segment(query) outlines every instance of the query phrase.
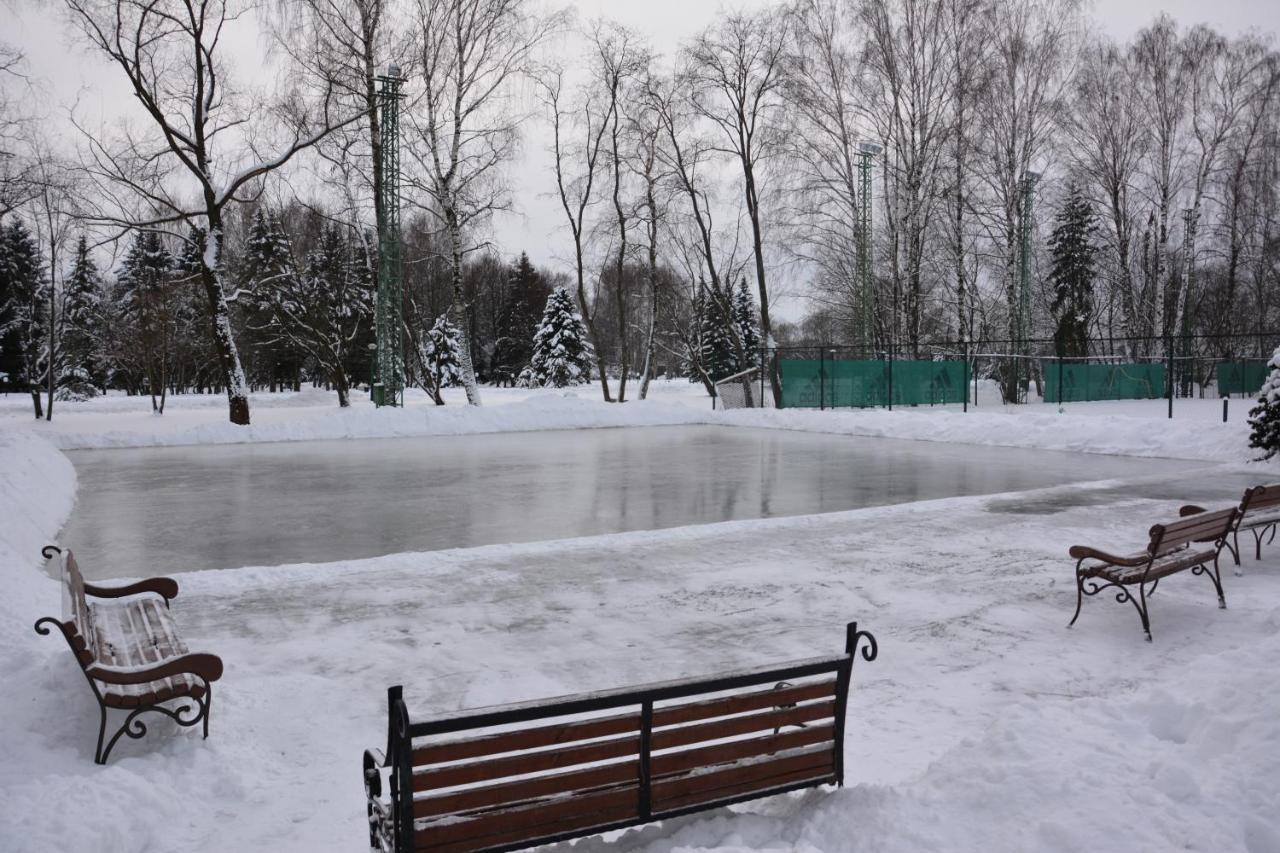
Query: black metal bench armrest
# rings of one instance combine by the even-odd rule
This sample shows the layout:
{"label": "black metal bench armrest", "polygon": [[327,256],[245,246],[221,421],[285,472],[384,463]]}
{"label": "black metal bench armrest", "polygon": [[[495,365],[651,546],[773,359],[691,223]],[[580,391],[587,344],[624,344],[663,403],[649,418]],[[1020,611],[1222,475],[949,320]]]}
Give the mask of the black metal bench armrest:
{"label": "black metal bench armrest", "polygon": [[217,655],[206,653],[191,653],[159,662],[153,666],[142,668],[126,668],[110,666],[95,663],[85,670],[87,676],[106,683],[122,685],[143,684],[181,674],[190,674],[195,675],[210,683],[219,679],[223,671],[223,663]]}
{"label": "black metal bench armrest", "polygon": [[97,598],[117,598],[142,593],[150,592],[158,594],[165,599],[166,604],[178,595],[179,588],[176,581],[167,577],[152,577],[122,586],[114,586],[106,587],[88,583],[84,583],[84,593]]}
{"label": "black metal bench armrest", "polygon": [[1145,554],[1131,557],[1124,557],[1111,554],[1088,546],[1078,545],[1072,545],[1069,550],[1070,557],[1078,560],[1089,559],[1097,559],[1111,564],[1123,566],[1139,566],[1148,562],[1151,558]]}
{"label": "black metal bench armrest", "polygon": [[1186,517],[1206,512],[1207,510],[1203,507],[1188,504],[1181,507],[1179,511],[1179,517]]}

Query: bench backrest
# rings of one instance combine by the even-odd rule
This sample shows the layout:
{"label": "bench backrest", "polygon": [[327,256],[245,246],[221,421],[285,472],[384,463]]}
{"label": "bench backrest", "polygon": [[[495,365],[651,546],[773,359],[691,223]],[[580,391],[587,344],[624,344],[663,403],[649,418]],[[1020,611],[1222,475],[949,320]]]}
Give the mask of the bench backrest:
{"label": "bench backrest", "polygon": [[1280,484],[1271,484],[1252,487],[1245,492],[1240,508],[1242,514],[1273,510],[1280,506]]}
{"label": "bench backrest", "polygon": [[89,665],[96,659],[98,647],[96,632],[91,612],[87,606],[83,578],[72,550],[63,548],[57,555],[62,585],[63,620],[74,629],[75,634],[72,638],[72,644],[77,657],[83,666]]}
{"label": "bench backrest", "polygon": [[1239,509],[1233,508],[1195,514],[1167,524],[1157,524],[1150,529],[1150,540],[1147,552],[1154,557],[1160,557],[1194,542],[1213,542],[1220,545],[1225,539],[1232,527]]}
{"label": "bench backrest", "polygon": [[[874,638],[852,625],[847,654],[707,678],[474,711],[453,718],[411,723],[399,686],[391,688],[387,762],[391,764],[395,850],[440,849],[473,851],[514,848],[577,837],[799,788],[843,782],[843,730],[853,652],[860,638],[865,638],[864,659],[875,659]],[[413,821],[429,821],[416,830]]]}

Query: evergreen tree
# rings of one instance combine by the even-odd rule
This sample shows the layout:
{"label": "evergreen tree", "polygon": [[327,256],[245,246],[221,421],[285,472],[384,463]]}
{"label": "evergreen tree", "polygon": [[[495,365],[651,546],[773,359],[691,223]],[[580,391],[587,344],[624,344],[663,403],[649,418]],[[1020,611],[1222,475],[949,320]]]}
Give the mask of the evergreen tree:
{"label": "evergreen tree", "polygon": [[1049,277],[1053,295],[1051,308],[1056,319],[1055,341],[1058,357],[1076,358],[1088,356],[1088,326],[1093,307],[1093,287],[1096,248],[1092,240],[1098,229],[1095,212],[1077,184],[1069,185],[1067,198],[1056,219],[1057,224],[1050,238],[1052,264]]}
{"label": "evergreen tree", "polygon": [[1280,348],[1278,348],[1268,362],[1269,376],[1260,390],[1257,405],[1250,411],[1249,420],[1251,428],[1250,447],[1262,451],[1259,461],[1269,459],[1280,453]]}
{"label": "evergreen tree", "polygon": [[43,417],[43,408],[40,397],[40,384],[47,366],[46,347],[48,328],[48,285],[40,259],[40,252],[34,237],[21,220],[15,218],[7,228],[0,228],[0,344],[4,349],[2,365],[10,386],[29,389],[36,418]]}
{"label": "evergreen tree", "polygon": [[154,413],[163,414],[169,376],[171,340],[173,331],[172,281],[175,270],[175,261],[156,232],[138,232],[126,252],[117,276],[116,308],[123,333],[121,355],[128,359],[138,386],[151,395]]}
{"label": "evergreen tree", "polygon": [[280,318],[271,308],[272,294],[297,289],[298,285],[292,243],[276,218],[268,214],[264,206],[259,206],[255,211],[245,245],[245,253],[240,267],[241,287],[248,295],[245,307],[245,327],[253,334],[255,371],[258,381],[265,381],[272,391],[288,386],[296,389],[299,385],[304,353],[292,344],[288,336],[272,333],[270,326]]}
{"label": "evergreen tree", "polygon": [[699,331],[697,338],[699,347],[698,356],[700,367],[713,382],[737,372],[737,355],[729,327],[733,321],[731,300],[725,298],[725,294],[700,286],[701,310],[698,317]]}
{"label": "evergreen tree", "polygon": [[92,396],[104,387],[107,378],[102,363],[102,355],[96,330],[100,328],[103,290],[103,279],[89,252],[86,238],[81,236],[77,244],[72,269],[64,284],[59,349],[59,384],[69,395],[79,398]]}
{"label": "evergreen tree", "polygon": [[531,364],[521,373],[520,384],[526,387],[563,387],[585,383],[590,380],[593,352],[587,336],[587,330],[573,298],[565,287],[559,287],[554,290],[547,300],[541,323],[534,337]]}
{"label": "evergreen tree", "polygon": [[734,320],[742,349],[742,353],[737,360],[735,373],[757,366],[759,361],[760,337],[758,313],[745,277],[741,279],[739,287],[734,296],[733,309]]}
{"label": "evergreen tree", "polygon": [[460,332],[444,313],[434,323],[431,329],[419,339],[419,358],[423,388],[430,394],[437,405],[444,405],[441,389],[460,385],[462,380],[460,352]]}
{"label": "evergreen tree", "polygon": [[506,294],[497,318],[495,342],[490,366],[491,380],[500,383],[513,383],[532,359],[534,337],[538,329],[540,314],[551,291],[542,276],[532,265],[526,254],[522,253],[509,270]]}

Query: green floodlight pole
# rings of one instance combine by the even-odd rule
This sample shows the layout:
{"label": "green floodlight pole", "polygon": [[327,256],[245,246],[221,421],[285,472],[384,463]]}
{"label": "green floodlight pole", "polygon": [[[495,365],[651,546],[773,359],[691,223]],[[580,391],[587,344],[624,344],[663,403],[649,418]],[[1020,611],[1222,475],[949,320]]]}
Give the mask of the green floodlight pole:
{"label": "green floodlight pole", "polygon": [[858,147],[859,160],[858,165],[860,186],[858,234],[858,282],[860,298],[860,322],[864,348],[874,345],[874,297],[871,270],[872,236],[871,175],[874,156],[882,151],[882,146],[870,141],[860,143]]}
{"label": "green floodlight pole", "polygon": [[[1022,197],[1021,235],[1019,298],[1017,310],[1019,346],[1019,354],[1026,365],[1028,384],[1031,376],[1030,361],[1030,345],[1031,273],[1030,267],[1032,247],[1032,216],[1035,184],[1042,177],[1039,173],[1026,171],[1021,181]],[[1017,376],[1025,398],[1026,389],[1022,381],[1022,370],[1019,366]]]}
{"label": "green floodlight pole", "polygon": [[386,75],[377,77],[379,84],[378,100],[381,123],[381,144],[382,185],[376,202],[381,213],[382,227],[378,235],[379,254],[376,317],[377,351],[376,365],[377,379],[373,389],[373,396],[376,407],[403,405],[404,372],[403,339],[403,302],[400,227],[400,165],[399,120],[402,79],[398,65],[391,65]]}

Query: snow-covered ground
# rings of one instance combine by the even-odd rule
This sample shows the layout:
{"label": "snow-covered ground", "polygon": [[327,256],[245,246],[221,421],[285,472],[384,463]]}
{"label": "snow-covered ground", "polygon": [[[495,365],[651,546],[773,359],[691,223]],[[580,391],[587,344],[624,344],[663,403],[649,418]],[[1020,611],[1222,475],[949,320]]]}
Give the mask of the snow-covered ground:
{"label": "snow-covered ground", "polygon": [[[1151,523],[1176,512],[1177,502],[1136,497],[1125,483],[1078,484],[1013,495],[947,499],[848,512],[328,563],[186,574],[173,610],[193,649],[220,653],[227,672],[216,688],[210,740],[159,725],[144,741],[122,743],[105,769],[91,764],[97,711],[77,667],[57,637],[36,637],[30,623],[60,608],[58,586],[39,572],[36,547],[55,535],[72,507],[75,472],[53,445],[32,436],[17,411],[0,426],[0,552],[7,592],[0,600],[0,850],[357,850],[366,841],[358,756],[385,738],[385,687],[402,682],[416,715],[700,673],[839,650],[844,622],[855,619],[880,638],[881,660],[856,666],[846,747],[849,787],[777,799],[576,844],[575,850],[1064,851],[1280,851],[1280,547],[1225,580],[1229,610],[1218,611],[1209,581],[1184,574],[1163,583],[1151,606],[1155,643],[1144,643],[1133,610],[1104,596],[1089,601],[1075,629],[1064,628],[1076,602],[1066,548],[1076,542],[1137,547]],[[1179,457],[1224,463],[1189,476],[1184,499],[1218,498],[1217,478],[1276,480],[1273,466],[1247,465],[1242,418],[1224,426],[1208,415],[1163,420],[1159,402],[980,412],[708,412],[698,396],[682,388],[665,401],[615,407],[555,396],[456,414],[451,431],[649,422],[651,410],[756,426]],[[221,428],[219,404],[178,406],[163,417],[90,410],[119,404],[112,400],[54,414],[55,438],[110,444],[165,443]],[[357,411],[298,420],[382,419],[388,412]],[[254,418],[268,431],[271,412],[311,407],[257,405]],[[415,405],[393,416],[419,415],[430,430],[437,412]],[[304,437],[282,413],[276,437]],[[181,414],[192,421],[167,434],[169,418]]]}
{"label": "snow-covered ground", "polygon": [[170,397],[163,417],[151,414],[149,398],[114,395],[78,403],[57,402],[52,422],[33,420],[29,398],[19,395],[0,396],[0,432],[19,430],[46,436],[62,449],[489,433],[509,431],[703,423],[722,423],[866,436],[1232,462],[1249,460],[1247,413],[1252,401],[1231,400],[1228,423],[1221,423],[1222,401],[1214,399],[1175,400],[1175,417],[1167,419],[1165,400],[1121,401],[1011,406],[980,404],[964,412],[957,406],[828,411],[800,410],[757,410],[715,411],[700,385],[679,380],[653,382],[649,400],[618,406],[601,403],[596,385],[566,390],[483,388],[484,407],[469,410],[461,389],[447,389],[447,406],[437,407],[420,392],[410,391],[404,409],[375,409],[365,395],[355,394],[350,409],[338,409],[334,394],[311,388],[299,393],[259,394],[252,396],[253,427],[245,428],[226,423],[226,399],[219,395],[182,395]]}

